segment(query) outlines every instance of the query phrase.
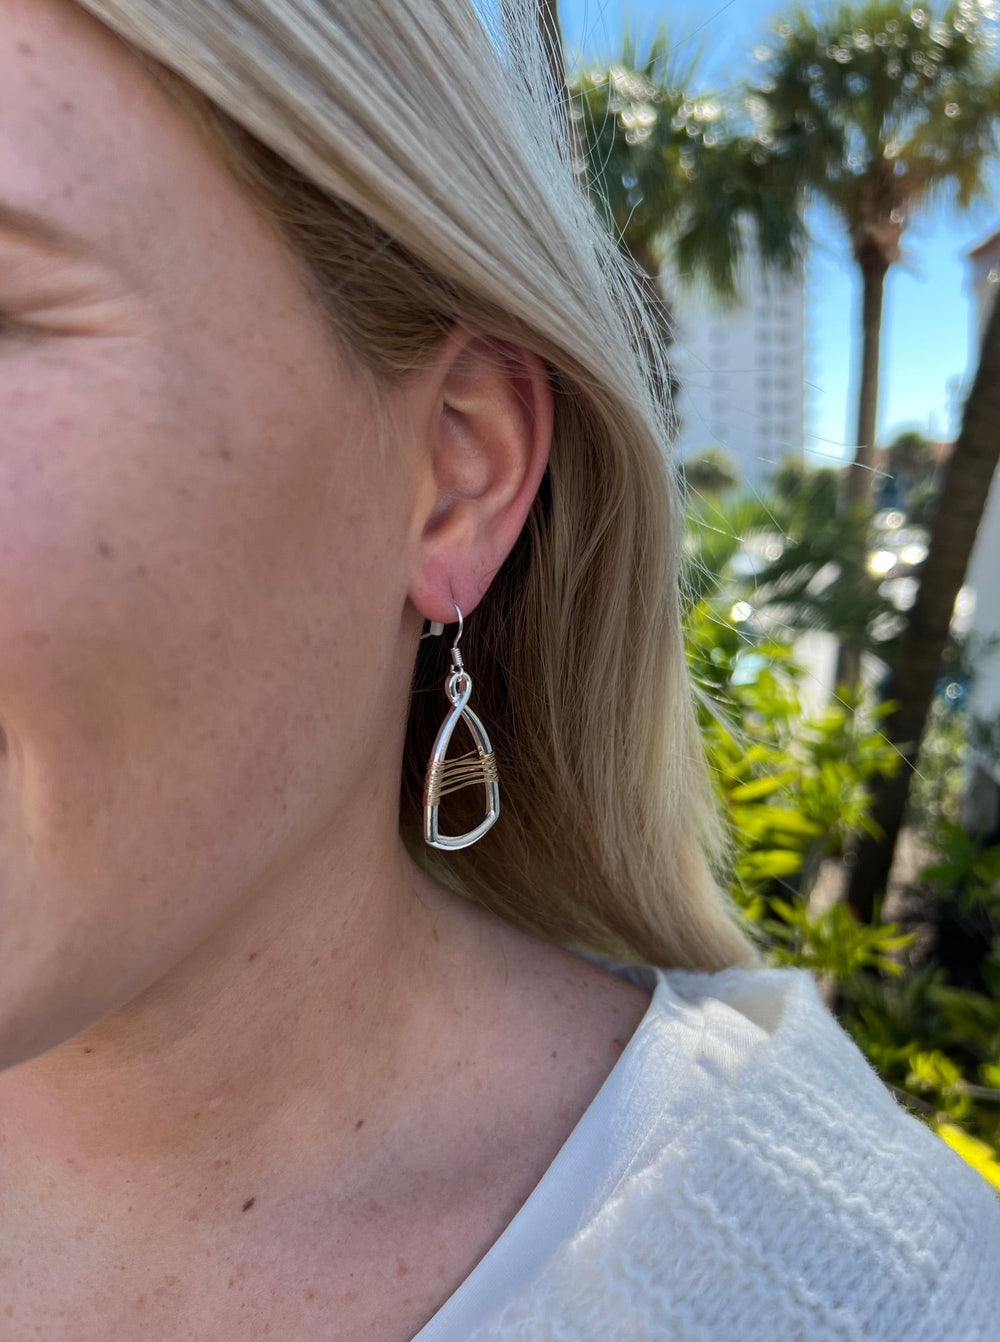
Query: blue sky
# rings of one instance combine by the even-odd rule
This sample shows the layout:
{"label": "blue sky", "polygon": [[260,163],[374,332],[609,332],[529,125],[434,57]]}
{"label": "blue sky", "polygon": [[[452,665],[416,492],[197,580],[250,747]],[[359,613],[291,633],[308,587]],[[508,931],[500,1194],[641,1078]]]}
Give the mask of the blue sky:
{"label": "blue sky", "polygon": [[[1000,174],[992,198],[962,215],[944,204],[914,219],[904,238],[905,260],[891,271],[886,290],[879,425],[883,442],[901,428],[916,427],[942,438],[953,434],[960,405],[956,395],[970,375],[972,318],[965,252],[1000,227]],[[625,22],[640,41],[664,22],[681,53],[699,52],[700,85],[721,90],[752,66],[751,51],[766,38],[772,19],[789,7],[765,0],[589,0],[559,0],[566,47],[598,62],[616,53]],[[855,352],[854,337],[860,293],[847,245],[835,221],[816,213],[811,221],[814,237],[807,276],[807,448],[816,459],[825,454],[837,459],[853,440]]]}

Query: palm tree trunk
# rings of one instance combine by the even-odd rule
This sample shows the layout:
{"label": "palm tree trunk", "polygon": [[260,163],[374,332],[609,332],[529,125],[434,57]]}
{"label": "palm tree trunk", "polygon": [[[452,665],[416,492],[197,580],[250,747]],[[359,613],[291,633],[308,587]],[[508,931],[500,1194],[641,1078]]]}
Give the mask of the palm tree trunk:
{"label": "palm tree trunk", "polygon": [[1000,462],[1000,305],[996,303],[985,333],[978,370],[966,404],[961,431],[947,466],[917,595],[887,696],[899,705],[884,728],[903,756],[902,765],[894,778],[880,780],[875,788],[873,815],[882,832],[881,839],[862,838],[855,850],[855,860],[846,900],[859,919],[871,921],[876,896],[886,886],[905,809],[914,765],[930,707],[956,599],[964,578],[991,484]]}
{"label": "palm tree trunk", "polygon": [[572,99],[568,85],[560,20],[557,0],[537,0],[538,27],[549,70],[550,85],[555,95],[560,101],[575,170],[582,186],[586,191],[586,160],[578,126],[573,117]]}
{"label": "palm tree trunk", "polygon": [[868,506],[871,502],[879,386],[880,344],[885,279],[889,264],[880,248],[870,245],[858,251],[857,257],[863,280],[862,343],[861,371],[857,423],[857,446],[854,464],[848,468],[844,483],[843,502],[847,509],[860,505]]}
{"label": "palm tree trunk", "polygon": [[[567,135],[572,139],[573,131],[571,100],[567,81],[561,29],[557,0],[535,0],[535,11],[540,44],[547,64],[548,81],[551,92],[559,103],[566,126]],[[518,6],[510,0],[501,0],[502,6],[516,11]]]}
{"label": "palm tree trunk", "polygon": [[861,657],[860,652],[857,648],[841,642],[838,647],[834,682],[835,690],[844,689],[848,695],[857,687],[861,678]]}
{"label": "palm tree trunk", "polygon": [[[855,252],[863,279],[861,368],[857,425],[857,444],[855,460],[846,470],[841,498],[841,509],[846,512],[858,507],[871,508],[878,400],[881,332],[885,280],[889,264],[880,248],[870,244]],[[860,681],[861,661],[860,650],[842,643],[838,649],[835,683],[852,692]]]}
{"label": "palm tree trunk", "polygon": [[560,22],[558,12],[557,0],[538,0],[538,22],[544,48],[548,61],[552,87],[568,104],[568,97]]}

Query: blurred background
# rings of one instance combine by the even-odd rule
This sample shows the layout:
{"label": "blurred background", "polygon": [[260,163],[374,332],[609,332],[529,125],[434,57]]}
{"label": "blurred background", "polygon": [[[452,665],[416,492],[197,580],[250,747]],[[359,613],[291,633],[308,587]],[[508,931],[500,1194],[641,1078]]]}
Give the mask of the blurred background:
{"label": "blurred background", "polygon": [[536,0],[582,184],[634,271],[671,361],[675,386],[674,454],[687,502],[686,636],[706,747],[734,846],[723,878],[771,962],[810,968],[830,1005],[896,1095],[1000,1191],[1000,483],[1000,306],[1000,24],[991,3],[909,4],[896,0],[791,6],[760,0]]}

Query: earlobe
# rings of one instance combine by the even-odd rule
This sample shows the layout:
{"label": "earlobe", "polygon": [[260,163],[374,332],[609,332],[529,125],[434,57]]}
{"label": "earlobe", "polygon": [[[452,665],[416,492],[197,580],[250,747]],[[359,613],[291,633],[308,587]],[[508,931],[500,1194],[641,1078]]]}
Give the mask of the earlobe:
{"label": "earlobe", "polygon": [[410,601],[428,619],[446,623],[453,621],[456,602],[466,614],[475,608],[519,536],[548,464],[554,409],[547,364],[531,351],[460,327],[448,337],[429,372],[434,396],[427,422],[426,462],[433,481],[425,494],[417,564],[409,592]]}

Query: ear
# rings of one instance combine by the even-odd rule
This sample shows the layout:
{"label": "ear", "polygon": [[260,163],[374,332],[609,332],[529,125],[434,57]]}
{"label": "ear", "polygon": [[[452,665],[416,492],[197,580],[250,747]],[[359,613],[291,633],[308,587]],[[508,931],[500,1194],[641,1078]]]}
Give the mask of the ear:
{"label": "ear", "polygon": [[520,534],[547,467],[553,422],[553,398],[546,363],[528,350],[465,328],[456,328],[445,340],[417,383],[421,405],[417,420],[424,438],[413,534],[416,538],[416,560],[408,597],[426,619],[451,625],[455,620],[455,601],[465,616],[476,607]]}

